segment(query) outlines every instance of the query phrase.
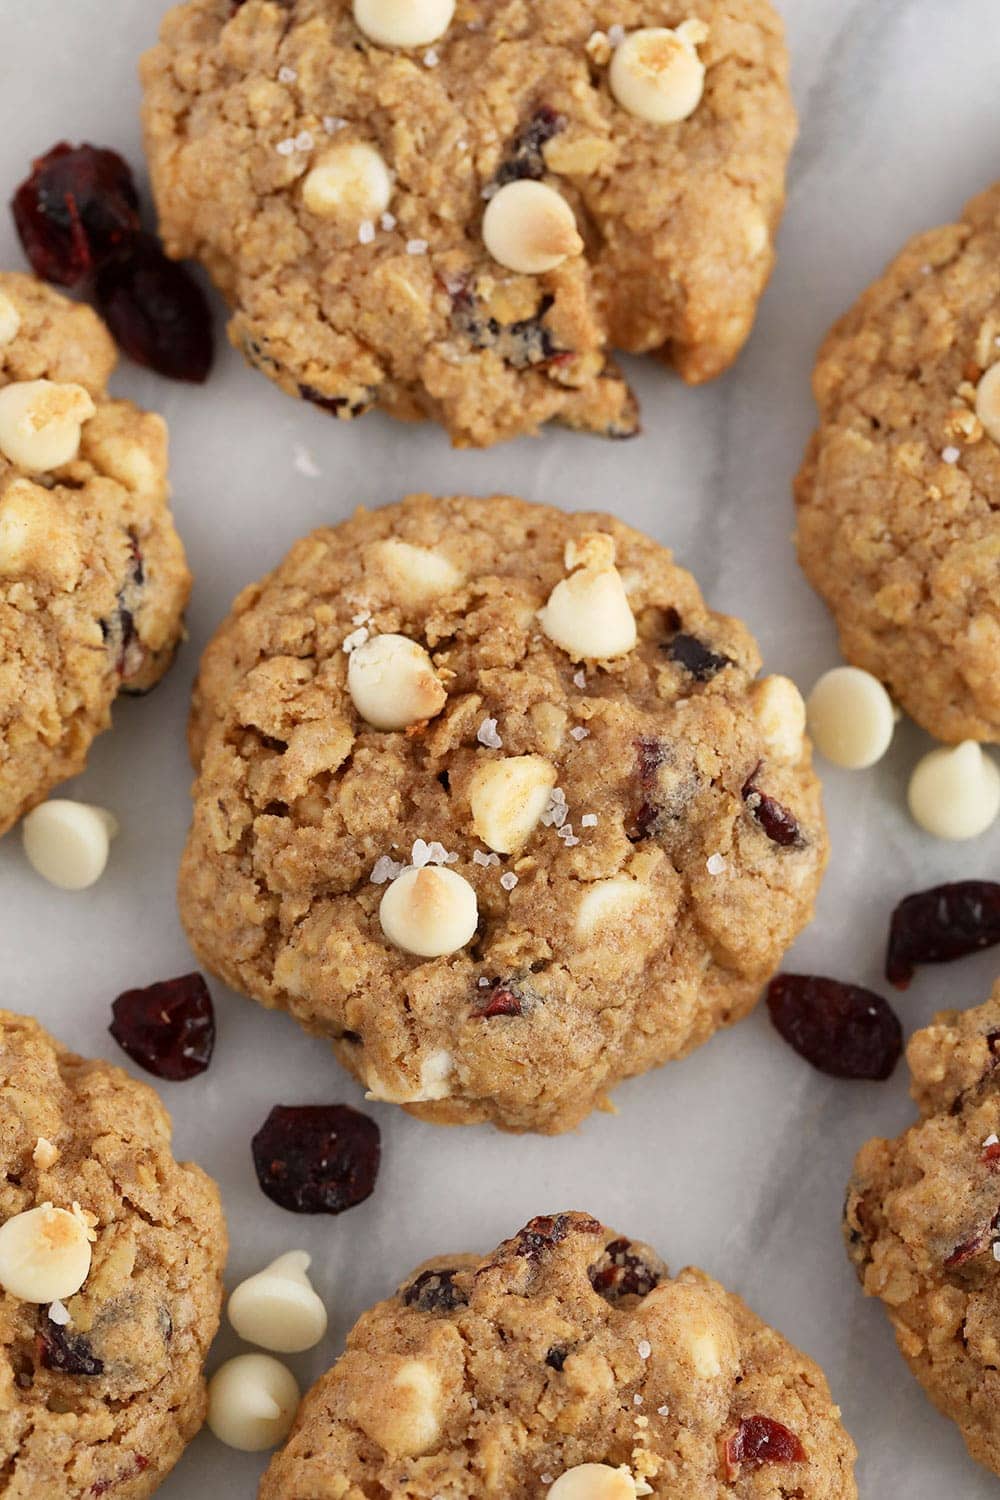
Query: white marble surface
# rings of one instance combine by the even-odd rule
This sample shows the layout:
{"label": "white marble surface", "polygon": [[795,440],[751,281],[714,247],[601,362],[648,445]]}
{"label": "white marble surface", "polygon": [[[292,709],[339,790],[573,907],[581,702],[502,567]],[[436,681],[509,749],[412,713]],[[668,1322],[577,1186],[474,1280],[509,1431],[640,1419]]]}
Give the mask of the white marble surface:
{"label": "white marble surface", "polygon": [[[645,436],[626,446],[557,433],[487,454],[453,453],[437,430],[401,428],[375,416],[347,428],[286,399],[224,348],[210,386],[196,392],[123,367],[116,388],[165,413],[171,425],[176,512],[197,575],[189,645],[155,697],[123,703],[71,793],[110,805],[124,824],[105,881],[82,897],[51,891],[26,867],[16,835],[0,845],[0,912],[7,1006],[33,1012],[79,1050],[122,1060],[106,1031],[109,1002],[123,988],[184,971],[191,960],[174,912],[173,879],[189,813],[182,723],[198,652],[237,588],[275,562],[299,532],[414,488],[484,492],[500,487],[568,507],[608,506],[674,547],[717,605],[745,617],[761,638],[768,667],[791,673],[805,689],[837,656],[829,620],[795,568],[789,484],[813,418],[807,385],[812,355],[824,330],[911,231],[945,220],[996,174],[1000,128],[1000,8],[989,0],[784,0],[802,122],[777,273],[745,357],[716,387],[690,392],[658,367],[634,367],[645,409]],[[954,1429],[933,1412],[901,1363],[879,1306],[863,1302],[840,1244],[838,1214],[853,1152],[872,1132],[894,1132],[912,1117],[902,1070],[886,1085],[845,1085],[816,1075],[777,1040],[762,1012],[683,1062],[618,1090],[619,1118],[597,1116],[570,1138],[540,1140],[434,1129],[378,1105],[385,1165],[374,1198],[339,1220],[296,1220],[262,1198],[253,1177],[248,1140],[274,1101],[360,1100],[360,1089],[290,1023],[215,987],[220,1029],[216,1059],[204,1079],[163,1088],[181,1154],[196,1156],[222,1183],[233,1236],[230,1283],[291,1245],[307,1245],[333,1313],[329,1341],[293,1364],[306,1383],[331,1360],[353,1318],[426,1255],[450,1248],[489,1247],[535,1212],[577,1205],[658,1246],[676,1268],[693,1260],[719,1277],[823,1364],[859,1448],[861,1495],[987,1500],[997,1482],[970,1462]],[[33,156],[64,136],[110,144],[140,161],[135,58],[152,39],[165,0],[0,0],[0,193],[5,200]],[[905,727],[885,764],[859,776],[823,767],[834,852],[817,919],[794,951],[795,966],[878,985],[888,911],[902,892],[943,879],[998,874],[1000,829],[967,847],[940,846],[910,826],[901,793],[923,737]],[[203,1434],[162,1489],[164,1500],[246,1500],[263,1461],[229,1452]],[[978,1003],[1000,967],[996,952],[921,976],[899,1006],[908,1032],[941,1004]],[[0,265],[22,264],[7,212],[0,213]],[[292,463],[299,443],[312,453],[322,477],[305,478]],[[224,1334],[212,1363],[237,1346]]]}

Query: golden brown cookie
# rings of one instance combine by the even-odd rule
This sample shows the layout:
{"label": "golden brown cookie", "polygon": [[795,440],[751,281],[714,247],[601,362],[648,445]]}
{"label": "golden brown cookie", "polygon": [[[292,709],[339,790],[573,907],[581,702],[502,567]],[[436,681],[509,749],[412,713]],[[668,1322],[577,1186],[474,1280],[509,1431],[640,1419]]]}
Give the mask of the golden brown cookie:
{"label": "golden brown cookie", "polygon": [[[444,32],[419,46],[378,45],[372,15],[403,8],[368,0],[189,0],[166,15],[159,44],[143,61],[147,149],[163,239],[170,255],[201,258],[233,308],[229,335],[249,360],[287,390],[348,419],[376,405],[401,418],[434,417],[465,447],[530,433],[549,420],[617,437],[637,430],[637,405],[609,350],[659,353],[693,383],[718,375],[740,352],[770,271],[794,123],[781,24],[766,0],[460,0]],[[424,8],[444,18],[451,6],[432,0]]]}
{"label": "golden brown cookie", "polygon": [[0,272],[0,833],[63,780],[81,771],[93,737],[109,726],[111,705],[118,692],[144,692],[154,685],[169,665],[181,634],[190,578],[168,506],[166,426],[161,418],[106,395],[106,384],[115,362],[114,343],[94,313],[28,276]]}
{"label": "golden brown cookie", "polygon": [[968,1011],[945,1011],[912,1037],[907,1053],[921,1119],[894,1140],[871,1139],[858,1154],[845,1208],[845,1234],[849,1253],[866,1293],[884,1301],[903,1355],[933,1403],[959,1427],[972,1456],[1000,1475],[1000,1416],[997,1367],[1000,1344],[1000,1078],[1000,982],[986,1003]]}
{"label": "golden brown cookie", "polygon": [[694,581],[662,547],[609,516],[567,513],[500,495],[487,500],[419,495],[301,539],[272,575],[245,589],[204,654],[192,709],[195,815],[179,878],[181,915],[199,958],[235,988],[292,1015],[323,1037],[376,1097],[405,1104],[424,1118],[558,1132],[576,1125],[618,1081],[686,1052],[747,1012],[810,913],[826,857],[826,833],[797,690],[786,678],[758,678],[758,649],[741,623],[707,610]]}
{"label": "golden brown cookie", "polygon": [[[205,1407],[203,1361],[218,1324],[227,1235],[215,1186],[196,1165],[178,1165],[171,1154],[170,1119],[153,1090],[103,1061],[86,1061],[62,1048],[33,1020],[0,1011],[0,1440],[4,1500],[79,1500],[108,1493],[118,1500],[138,1500],[153,1493],[202,1423]],[[76,1294],[35,1300],[56,1272],[51,1245],[40,1245],[23,1261],[9,1252],[13,1237],[28,1220],[14,1220],[46,1205],[57,1211],[56,1222],[86,1225],[90,1269]]]}
{"label": "golden brown cookie", "polygon": [[927,730],[945,741],[1000,740],[1000,183],[970,202],[959,222],[918,235],[829,333],[813,376],[820,421],[797,481],[799,558],[807,575],[832,609],[847,660],[878,675],[901,706]]}
{"label": "golden brown cookie", "polygon": [[272,1461],[260,1487],[260,1500],[301,1500],[304,1496],[375,1497],[502,1497],[514,1500],[634,1500],[634,1496],[798,1496],[802,1500],[852,1500],[854,1450],[820,1369],[761,1321],[735,1296],[697,1269],[683,1269],[674,1279],[650,1247],[621,1237],[583,1213],[564,1213],[536,1218],[489,1256],[443,1256],[427,1263],[394,1296],[366,1312],[348,1337],[346,1353],[306,1396],[288,1444]]}

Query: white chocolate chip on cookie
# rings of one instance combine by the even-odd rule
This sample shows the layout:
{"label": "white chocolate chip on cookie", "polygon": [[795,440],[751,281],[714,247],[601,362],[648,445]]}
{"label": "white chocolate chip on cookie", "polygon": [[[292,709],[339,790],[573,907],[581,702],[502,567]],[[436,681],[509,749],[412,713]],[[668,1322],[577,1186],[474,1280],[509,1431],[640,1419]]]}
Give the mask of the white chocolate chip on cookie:
{"label": "white chocolate chip on cookie", "polygon": [[408,1359],[401,1364],[391,1380],[380,1386],[378,1401],[370,1401],[358,1419],[366,1434],[394,1457],[414,1457],[428,1451],[438,1439],[441,1431],[442,1391],[440,1378],[433,1368],[422,1360]]}
{"label": "white chocolate chip on cookie", "polygon": [[980,379],[976,392],[976,414],[989,437],[996,443],[1000,443],[1000,361],[991,366]]}
{"label": "white chocolate chip on cookie", "polygon": [[567,566],[577,569],[556,585],[538,616],[544,633],[575,660],[616,658],[633,650],[637,642],[636,625],[621,576],[614,565],[613,540],[601,532],[567,546]]}
{"label": "white chocolate chip on cookie", "polygon": [[307,1274],[311,1259],[308,1252],[293,1250],[279,1257],[264,1269],[240,1283],[231,1294],[228,1305],[228,1319],[239,1336],[248,1342],[279,1353],[298,1353],[314,1347],[325,1334],[328,1320],[325,1306],[311,1285]]}
{"label": "white chocolate chip on cookie", "polygon": [[78,454],[83,423],[93,416],[96,409],[92,398],[82,386],[72,383],[60,384],[44,379],[12,383],[0,389],[0,451],[12,463],[30,472],[41,473],[56,469],[72,461]]}
{"label": "white chocolate chip on cookie", "polygon": [[846,769],[864,769],[873,765],[885,755],[893,738],[895,718],[892,702],[882,683],[870,673],[856,667],[844,666],[832,669],[821,676],[810,693],[807,705],[808,728],[817,749],[834,764]]}
{"label": "white chocolate chip on cookie", "polygon": [[410,608],[419,607],[461,586],[464,578],[449,558],[438,551],[391,538],[375,543],[366,556],[366,571],[369,566],[384,579],[390,590],[392,600]]}
{"label": "white chocolate chip on cookie", "polygon": [[350,654],[348,668],[348,690],[356,708],[363,718],[375,728],[386,731],[401,730],[435,717],[445,705],[447,695],[426,650],[416,642],[402,635],[387,634],[373,637],[355,648]]}
{"label": "white chocolate chip on cookie", "polygon": [[16,338],[21,326],[21,319],[19,311],[11,298],[5,293],[0,292],[0,348],[8,345]]}
{"label": "white chocolate chip on cookie", "polygon": [[224,1363],[209,1381],[207,1424],[214,1435],[229,1447],[246,1452],[259,1452],[276,1446],[284,1440],[291,1428],[300,1399],[299,1387],[291,1371],[281,1362],[268,1355],[250,1353],[237,1356]]}
{"label": "white chocolate chip on cookie", "polygon": [[473,887],[458,872],[435,866],[426,866],[420,869],[408,868],[388,886],[380,902],[379,915],[383,932],[388,940],[398,948],[420,957],[433,958],[456,952],[467,944],[475,933],[478,920],[477,898]]}
{"label": "white chocolate chip on cookie", "polygon": [[926,831],[942,839],[962,840],[979,836],[994,823],[1000,811],[1000,770],[977,742],[969,740],[956,746],[937,749],[924,756],[915,768],[909,784],[908,799],[912,817]]}
{"label": "white chocolate chip on cookie", "polygon": [[88,804],[55,798],[42,803],[26,815],[22,824],[22,838],[25,851],[33,869],[51,884],[66,890],[83,890],[94,884],[104,872],[108,859],[110,842],[118,830],[117,820],[107,810]]}
{"label": "white chocolate chip on cookie", "polygon": [[358,142],[340,145],[325,153],[303,180],[302,189],[303,202],[309,211],[322,218],[339,218],[355,224],[375,219],[387,209],[392,196],[393,177],[383,157],[373,146]]}
{"label": "white chocolate chip on cookie", "polygon": [[802,756],[806,719],[806,709],[799,690],[789,678],[773,674],[754,683],[751,689],[752,710],[766,748],[772,758],[782,764],[796,765]]}
{"label": "white chocolate chip on cookie", "polygon": [[614,98],[628,114],[652,124],[671,124],[688,118],[698,106],[704,92],[705,68],[695,47],[708,34],[704,26],[689,22],[675,30],[661,27],[644,28],[631,32],[616,49],[610,63],[608,78]]}
{"label": "white chocolate chip on cookie", "polygon": [[409,48],[425,46],[440,39],[448,29],[454,14],[456,0],[354,0],[353,13],[356,24],[366,36],[380,46],[396,48]]}
{"label": "white chocolate chip on cookie", "polygon": [[13,1216],[0,1227],[0,1284],[8,1294],[25,1302],[42,1304],[71,1297],[82,1287],[90,1271],[92,1231],[82,1213],[54,1207],[48,1203]]}
{"label": "white chocolate chip on cookie", "polygon": [[547,1493],[547,1500],[635,1500],[639,1492],[631,1472],[625,1467],[614,1468],[601,1463],[584,1463],[565,1471],[552,1485]]}
{"label": "white chocolate chip on cookie", "polygon": [[0,575],[8,577],[30,575],[46,580],[68,593],[79,583],[84,563],[80,533],[59,497],[40,484],[17,475],[0,496]]}
{"label": "white chocolate chip on cookie", "polygon": [[525,843],[545,812],[557,774],[550,762],[538,755],[523,755],[488,761],[477,767],[470,782],[469,793],[474,832],[490,849],[500,853],[511,853]]}
{"label": "white chocolate chip on cookie", "polygon": [[578,939],[586,940],[592,937],[597,930],[611,923],[621,923],[627,921],[629,914],[648,894],[648,888],[639,882],[625,875],[620,875],[593,882],[585,887],[577,908],[574,931]]}
{"label": "white chocolate chip on cookie", "polygon": [[499,264],[520,274],[537,275],[554,269],[568,257],[581,254],[583,247],[572,208],[562,195],[544,183],[523,178],[506,184],[491,198],[484,213],[482,229],[485,248]]}

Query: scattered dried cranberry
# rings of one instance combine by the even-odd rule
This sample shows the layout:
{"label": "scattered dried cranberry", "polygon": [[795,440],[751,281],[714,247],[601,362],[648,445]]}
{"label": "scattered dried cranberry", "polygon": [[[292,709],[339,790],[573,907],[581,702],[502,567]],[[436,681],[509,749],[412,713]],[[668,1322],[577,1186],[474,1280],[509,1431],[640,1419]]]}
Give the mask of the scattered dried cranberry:
{"label": "scattered dried cranberry", "polygon": [[89,1493],[96,1496],[107,1494],[110,1490],[120,1484],[137,1477],[150,1468],[152,1462],[143,1455],[135,1453],[130,1468],[120,1473],[116,1478],[99,1480],[91,1486]]}
{"label": "scattered dried cranberry", "polygon": [[1000,1222],[1000,1211],[988,1224],[957,1246],[945,1259],[943,1264],[946,1269],[956,1269],[978,1256],[992,1241],[994,1233]]}
{"label": "scattered dried cranberry", "polygon": [[892,915],[886,962],[886,978],[898,989],[906,989],[918,964],[947,962],[1000,943],[1000,883],[974,880],[941,885],[909,896],[899,903]]}
{"label": "scattered dried cranberry", "polygon": [[88,1339],[83,1334],[72,1334],[48,1319],[38,1337],[39,1357],[43,1367],[69,1375],[95,1377],[104,1374],[104,1363],[96,1356]]}
{"label": "scattered dried cranberry", "polygon": [[490,986],[479,991],[473,1011],[473,1016],[478,1019],[488,1019],[501,1016],[520,1017],[540,1002],[538,994],[528,986],[512,979],[496,979]]}
{"label": "scattered dried cranberry", "polygon": [[685,633],[679,633],[669,642],[663,648],[671,660],[679,664],[699,682],[707,682],[726,667],[732,665],[732,660],[723,654],[713,651],[704,643],[696,637]]}
{"label": "scattered dried cranberry", "polygon": [[338,1214],[368,1199],[374,1188],[380,1162],[380,1133],[377,1124],[364,1114],[347,1105],[286,1106],[275,1106],[252,1141],[253,1158],[261,1189],[274,1203],[293,1212]]}
{"label": "scattered dried cranberry", "polygon": [[761,768],[759,763],[743,785],[741,795],[751,817],[773,843],[786,848],[804,848],[806,841],[800,826],[793,813],[776,800],[760,790],[755,779]]}
{"label": "scattered dried cranberry", "polygon": [[545,1357],[545,1365],[560,1373],[563,1370],[569,1351],[563,1347],[557,1346],[553,1346],[548,1351]]}
{"label": "scattered dried cranberry", "polygon": [[139,229],[138,196],[129,166],[116,152],[86,144],[74,147],[62,141],[33,163],[32,175],[17,188],[11,205],[17,231],[33,271],[44,280],[68,286],[75,286],[103,264],[119,247],[129,242]]}
{"label": "scattered dried cranberry", "polygon": [[565,118],[548,106],[541,106],[521,128],[515,137],[509,153],[500,166],[493,180],[497,188],[516,180],[528,178],[537,180],[545,176],[546,168],[543,152],[543,146],[565,127]]}
{"label": "scattered dried cranberry", "polygon": [[980,1163],[996,1168],[1000,1167],[1000,1143],[993,1143],[985,1148],[982,1152],[980,1159]]}
{"label": "scattered dried cranberry", "polygon": [[204,978],[195,972],[180,977],[124,992],[113,1003],[113,1020],[109,1032],[130,1058],[155,1076],[172,1081],[184,1081],[200,1074],[208,1068],[215,1043],[215,1024],[212,1000]]}
{"label": "scattered dried cranberry", "polygon": [[826,978],[783,973],[771,981],[767,993],[767,1006],[774,1026],[785,1041],[818,1070],[835,1077],[880,1080],[890,1077],[902,1051],[902,1027],[891,1007],[881,996],[861,987]]}
{"label": "scattered dried cranberry", "polygon": [[726,1440],[725,1450],[727,1464],[731,1471],[744,1464],[756,1468],[768,1463],[779,1462],[786,1463],[807,1461],[807,1455],[799,1438],[779,1421],[763,1415],[754,1415],[740,1419],[738,1428]]}
{"label": "scattered dried cranberry", "polygon": [[514,1238],[514,1251],[519,1256],[535,1262],[560,1243],[572,1232],[599,1233],[602,1226],[595,1220],[583,1215],[562,1213],[552,1216],[535,1216]]}
{"label": "scattered dried cranberry", "polygon": [[559,347],[544,320],[555,300],[550,294],[543,297],[534,315],[505,324],[491,316],[483,316],[479,302],[470,290],[464,289],[452,294],[452,322],[456,329],[467,337],[474,347],[491,350],[513,369],[526,369],[547,364],[553,365],[572,357],[572,351]]}
{"label": "scattered dried cranberry", "polygon": [[601,1259],[588,1269],[588,1276],[595,1291],[611,1304],[625,1296],[645,1297],[660,1281],[660,1271],[652,1267],[633,1251],[631,1242],[623,1238],[609,1243]]}
{"label": "scattered dried cranberry", "polygon": [[656,832],[661,812],[656,795],[658,771],[666,759],[666,748],[663,742],[652,737],[644,736],[636,740],[636,775],[639,791],[639,797],[627,831],[628,838],[633,842],[638,842],[651,836]]}
{"label": "scattered dried cranberry", "polygon": [[457,1307],[467,1304],[468,1298],[462,1290],[454,1285],[455,1269],[424,1271],[408,1286],[403,1294],[404,1304],[428,1312],[451,1311]]}
{"label": "scattered dried cranberry", "polygon": [[99,269],[95,284],[95,303],[119,345],[133,360],[171,378],[196,383],[204,382],[210,370],[214,352],[211,314],[204,293],[183,265],[168,259],[155,237],[142,235]]}

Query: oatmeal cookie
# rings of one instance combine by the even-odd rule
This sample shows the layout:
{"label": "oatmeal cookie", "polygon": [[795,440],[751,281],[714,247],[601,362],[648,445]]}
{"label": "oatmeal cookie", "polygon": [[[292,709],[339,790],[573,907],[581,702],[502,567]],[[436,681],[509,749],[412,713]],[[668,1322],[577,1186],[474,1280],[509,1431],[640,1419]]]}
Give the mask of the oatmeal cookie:
{"label": "oatmeal cookie", "polygon": [[416,6],[440,16],[432,45],[393,45],[372,15],[406,9],[372,0],[189,0],[167,13],[158,45],[143,60],[146,145],[167,253],[201,259],[233,308],[229,337],[248,359],[286,390],[347,419],[376,405],[400,418],[442,421],[458,446],[480,446],[535,430],[549,420],[615,437],[637,430],[637,403],[608,351],[657,352],[693,383],[710,379],[730,365],[746,339],[771,266],[794,122],[781,24],[767,0],[465,0]]}
{"label": "oatmeal cookie", "polygon": [[581,1212],[538,1217],[486,1258],[461,1254],[429,1261],[390,1299],[365,1312],[347,1339],[347,1351],[307,1394],[286,1447],[273,1459],[260,1488],[260,1500],[291,1500],[323,1494],[357,1500],[378,1496],[433,1500],[537,1500],[633,1500],[636,1495],[699,1497],[797,1495],[803,1500],[852,1500],[854,1450],[820,1369],[761,1321],[736,1297],[698,1269],[683,1269],[674,1279],[650,1247],[623,1238]]}
{"label": "oatmeal cookie", "polygon": [[797,690],[786,678],[758,679],[757,645],[739,622],[707,610],[694,581],[662,547],[609,516],[567,513],[500,495],[489,499],[415,497],[301,539],[273,574],[245,590],[205,652],[193,702],[194,820],[179,878],[181,914],[198,957],[230,984],[332,1040],[337,1054],[376,1097],[406,1104],[424,1118],[558,1132],[576,1125],[617,1081],[685,1053],[749,1011],[789,943],[808,920],[826,857],[826,833]]}
{"label": "oatmeal cookie", "polygon": [[[226,1234],[216,1187],[197,1166],[177,1164],[171,1154],[169,1117],[152,1089],[105,1062],[83,1060],[64,1049],[33,1020],[0,1011],[0,1384],[0,1445],[3,1500],[81,1499],[108,1493],[116,1500],[139,1500],[155,1491],[202,1423],[205,1407],[202,1364],[218,1323]],[[61,1239],[37,1237],[38,1224],[58,1225]]]}
{"label": "oatmeal cookie", "polygon": [[803,568],[834,614],[846,658],[882,679],[896,700],[929,732],[946,741],[1000,740],[1000,183],[970,202],[959,222],[918,235],[832,330],[820,353],[813,383],[821,418],[796,484],[799,556]]}
{"label": "oatmeal cookie", "polygon": [[110,707],[118,691],[142,692],[153,686],[169,665],[180,635],[191,580],[168,507],[166,426],[161,418],[106,395],[106,384],[115,362],[114,343],[95,314],[28,276],[0,272],[0,833],[45,796],[53,786],[82,770],[90,743],[110,723]]}
{"label": "oatmeal cookie", "polygon": [[912,1038],[908,1050],[913,1094],[922,1118],[895,1140],[872,1139],[857,1156],[845,1210],[847,1249],[866,1293],[884,1301],[903,1355],[935,1406],[958,1425],[971,1455],[1000,1475],[1000,1255],[1000,1141],[1000,981],[985,1004],[967,1011],[945,1011]]}

